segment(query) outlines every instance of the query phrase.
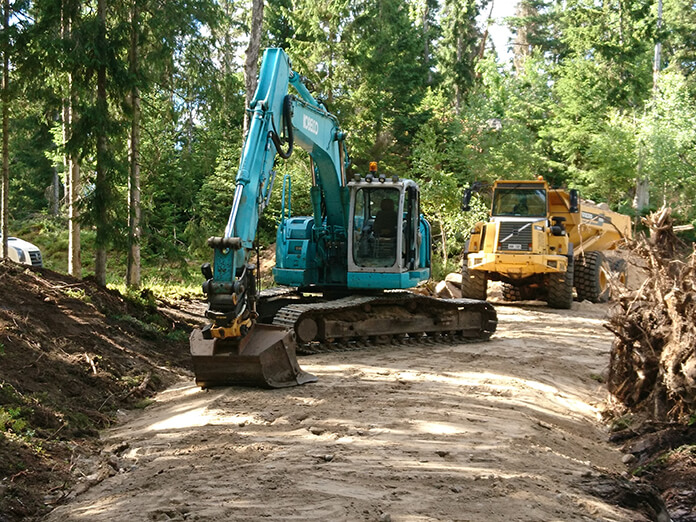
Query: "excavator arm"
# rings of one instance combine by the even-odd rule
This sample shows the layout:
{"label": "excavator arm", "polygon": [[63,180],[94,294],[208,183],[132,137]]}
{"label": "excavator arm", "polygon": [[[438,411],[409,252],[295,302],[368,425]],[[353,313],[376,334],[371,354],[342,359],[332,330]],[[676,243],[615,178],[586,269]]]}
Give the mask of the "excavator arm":
{"label": "excavator arm", "polygon": [[[347,219],[341,199],[346,197],[344,169],[347,163],[344,141],[345,133],[340,130],[336,118],[311,96],[298,74],[291,70],[288,57],[282,49],[267,49],[264,55],[257,91],[250,105],[251,120],[238,170],[233,204],[223,237],[211,237],[208,242],[214,250],[214,270],[204,264],[203,270],[206,281],[204,289],[210,303],[207,315],[214,323],[203,333],[207,336],[224,338],[244,336],[255,320],[255,289],[254,268],[250,261],[260,215],[269,200],[275,179],[274,163],[277,157],[288,159],[297,144],[312,157],[315,175],[312,192],[321,194],[326,212],[326,226],[345,229]],[[293,86],[301,98],[288,94],[288,85]],[[280,128],[285,130],[285,140],[279,136]],[[318,202],[320,198],[313,195],[313,201]]]}
{"label": "excavator arm", "polygon": [[[288,159],[296,145],[308,152],[313,161],[312,199],[316,214],[325,209],[326,217],[323,226],[331,230],[332,236],[342,229],[344,237],[347,224],[344,201],[348,196],[345,187],[345,171],[348,161],[344,143],[345,133],[340,130],[337,120],[308,91],[298,74],[291,69],[288,56],[282,49],[267,49],[264,55],[256,93],[249,106],[250,122],[239,166],[232,208],[223,236],[209,238],[208,243],[214,250],[214,265],[204,264],[201,270],[206,280],[202,287],[209,304],[206,315],[212,322],[192,336],[191,347],[195,365],[202,362],[201,353],[213,355],[216,349],[240,354],[255,336],[259,337],[254,344],[267,344],[267,337],[277,338],[278,332],[267,333],[275,327],[256,324],[256,267],[250,262],[260,216],[269,201],[275,178],[274,164],[277,158]],[[209,368],[195,372],[200,385],[227,384],[217,377],[210,379],[200,376],[212,374]],[[291,351],[293,340],[285,338],[284,342]],[[291,84],[299,97],[287,93]],[[207,362],[216,366],[221,358],[213,358]],[[290,365],[299,368],[292,352]],[[228,369],[221,374],[230,375],[236,372]],[[238,360],[229,359],[229,364],[237,364]],[[289,385],[296,384],[291,377]]]}

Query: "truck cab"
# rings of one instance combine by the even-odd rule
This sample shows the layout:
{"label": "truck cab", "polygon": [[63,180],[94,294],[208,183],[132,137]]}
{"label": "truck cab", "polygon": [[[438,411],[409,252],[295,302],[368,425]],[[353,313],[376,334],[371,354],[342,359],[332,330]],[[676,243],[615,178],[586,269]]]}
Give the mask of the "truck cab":
{"label": "truck cab", "polygon": [[411,288],[430,277],[430,226],[420,212],[419,189],[414,181],[393,176],[377,175],[372,171],[364,177],[357,174],[346,186],[348,208],[345,212],[348,221],[345,233],[337,234],[335,226],[333,236],[321,232],[327,226],[316,227],[316,216],[296,216],[284,218],[278,226],[276,246],[276,267],[272,270],[276,284],[309,288],[327,287],[332,284],[332,278],[340,283],[332,286],[356,290],[395,289]]}
{"label": "truck cab", "polygon": [[430,226],[420,213],[418,187],[414,181],[393,176],[390,180],[383,176],[372,181],[361,178],[349,182],[350,198],[348,252],[348,287],[353,288],[383,288],[400,289],[413,287],[430,276]]}
{"label": "truck cab", "polygon": [[548,184],[543,180],[526,181],[498,181],[494,183],[490,220],[486,223],[478,223],[472,232],[467,255],[468,268],[488,272],[490,280],[512,281],[521,280],[536,275],[565,272],[568,266],[569,242],[564,223],[570,218],[568,209],[553,208],[554,212],[550,212],[550,208],[559,206],[552,204]]}

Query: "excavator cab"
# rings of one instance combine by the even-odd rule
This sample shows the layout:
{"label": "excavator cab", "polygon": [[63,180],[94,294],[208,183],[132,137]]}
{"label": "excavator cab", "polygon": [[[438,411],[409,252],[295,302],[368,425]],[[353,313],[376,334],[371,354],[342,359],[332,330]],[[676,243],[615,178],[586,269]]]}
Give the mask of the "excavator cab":
{"label": "excavator cab", "polygon": [[349,183],[350,199],[347,281],[349,288],[403,289],[412,287],[422,280],[427,280],[430,274],[429,249],[422,246],[430,244],[430,227],[420,214],[418,186],[412,181],[400,179],[395,175],[388,179],[383,175],[376,177],[372,173],[363,178],[359,176]]}
{"label": "excavator cab", "polygon": [[353,225],[354,240],[352,249],[353,259],[356,266],[365,267],[381,267],[386,268],[394,266],[397,260],[398,228],[402,219],[398,212],[401,196],[398,190],[394,188],[369,187],[358,188],[355,198]]}

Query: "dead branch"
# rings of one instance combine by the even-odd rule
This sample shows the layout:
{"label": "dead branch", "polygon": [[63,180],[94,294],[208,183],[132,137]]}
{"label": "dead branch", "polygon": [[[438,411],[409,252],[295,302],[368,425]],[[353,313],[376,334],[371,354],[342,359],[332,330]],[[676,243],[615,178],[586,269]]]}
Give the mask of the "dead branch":
{"label": "dead branch", "polygon": [[624,292],[610,315],[610,324],[606,326],[616,337],[612,346],[609,374],[607,383],[610,393],[623,404],[635,411],[643,411],[659,421],[687,422],[696,409],[696,250],[686,259],[678,257],[685,245],[674,234],[674,222],[669,208],[664,208],[642,219],[650,231],[649,238],[640,238],[633,246],[632,253],[646,260],[649,276],[638,290]]}

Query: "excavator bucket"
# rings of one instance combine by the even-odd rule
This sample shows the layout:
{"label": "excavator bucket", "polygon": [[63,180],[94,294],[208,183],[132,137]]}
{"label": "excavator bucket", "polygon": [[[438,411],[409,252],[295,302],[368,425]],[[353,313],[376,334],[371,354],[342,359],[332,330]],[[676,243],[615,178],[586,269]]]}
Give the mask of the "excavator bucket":
{"label": "excavator bucket", "polygon": [[195,329],[190,336],[190,345],[196,382],[201,388],[234,385],[273,388],[289,387],[317,381],[315,376],[304,371],[300,368],[296,358],[296,343],[292,331],[282,327],[256,323],[252,327],[247,335],[238,340],[226,339],[204,339],[201,329]]}

